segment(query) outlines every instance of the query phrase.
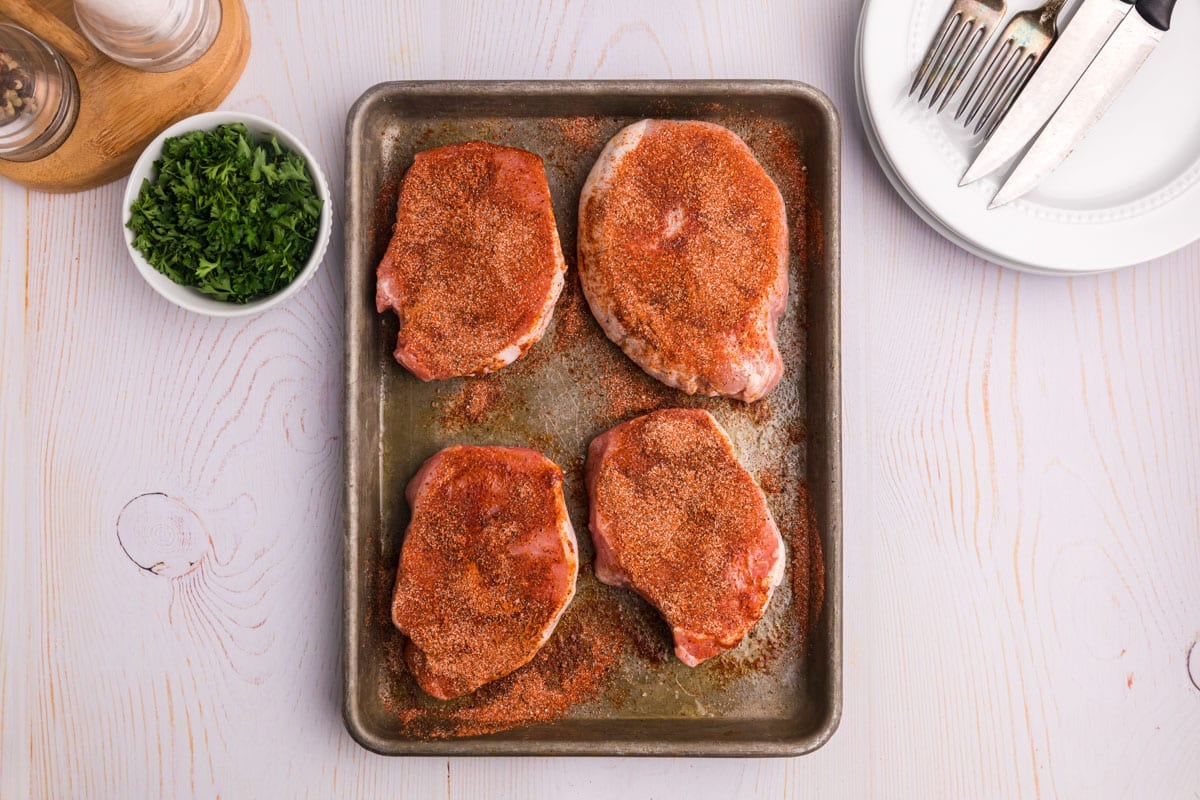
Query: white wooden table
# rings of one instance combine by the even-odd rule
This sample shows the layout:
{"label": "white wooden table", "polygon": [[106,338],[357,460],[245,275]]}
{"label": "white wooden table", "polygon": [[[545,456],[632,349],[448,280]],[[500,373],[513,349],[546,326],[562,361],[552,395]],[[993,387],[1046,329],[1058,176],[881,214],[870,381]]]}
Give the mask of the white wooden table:
{"label": "white wooden table", "polygon": [[[383,759],[361,750],[343,730],[339,712],[341,537],[342,243],[337,235],[322,273],[294,303],[249,321],[215,322],[174,309],[149,290],[126,259],[117,222],[122,185],[56,198],[0,184],[0,641],[0,797],[760,798],[807,797],[1200,797],[1200,648],[1187,660],[1200,634],[1200,246],[1122,273],[1070,280],[1029,277],[988,265],[939,239],[900,202],[869,155],[854,108],[850,51],[859,4],[850,0],[399,2],[250,0],[254,46],[245,75],[225,106],[271,116],[299,134],[327,168],[341,209],[344,116],[357,95],[378,80],[417,78],[773,77],[805,80],[827,91],[844,114],[845,711],[839,732],[818,754],[788,761]],[[121,548],[116,521],[126,503],[148,491],[182,498],[176,514],[199,533],[189,540],[166,527],[161,499],[139,501],[151,525]],[[161,560],[162,576],[137,568]]]}

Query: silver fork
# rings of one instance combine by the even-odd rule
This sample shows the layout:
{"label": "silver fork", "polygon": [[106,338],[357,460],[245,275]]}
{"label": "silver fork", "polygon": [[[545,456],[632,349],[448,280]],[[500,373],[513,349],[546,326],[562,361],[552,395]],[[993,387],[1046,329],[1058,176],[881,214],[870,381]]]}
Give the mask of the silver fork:
{"label": "silver fork", "polygon": [[1066,0],[1048,0],[1041,7],[1016,14],[993,47],[983,67],[972,83],[955,116],[956,120],[967,114],[964,124],[967,128],[977,119],[973,132],[991,131],[1014,101],[1058,36],[1057,18]]}
{"label": "silver fork", "polygon": [[920,87],[919,103],[933,89],[929,104],[931,108],[943,97],[939,111],[945,108],[978,58],[984,44],[990,37],[1006,11],[1007,0],[955,0],[950,10],[933,40],[910,88],[910,97]]}

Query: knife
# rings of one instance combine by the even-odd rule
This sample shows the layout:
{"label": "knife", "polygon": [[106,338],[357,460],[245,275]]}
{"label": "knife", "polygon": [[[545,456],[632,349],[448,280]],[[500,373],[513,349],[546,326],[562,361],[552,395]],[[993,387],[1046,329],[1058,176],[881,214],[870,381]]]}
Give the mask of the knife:
{"label": "knife", "polygon": [[989,175],[1014,156],[1029,143],[1062,102],[1112,34],[1132,8],[1134,0],[1085,0],[1057,41],[1050,49],[1026,86],[990,137],[960,182],[961,187]]}
{"label": "knife", "polygon": [[1109,107],[1151,54],[1169,27],[1176,0],[1137,0],[1134,11],[1125,17],[1054,114],[990,205],[990,210],[1017,199],[1033,189],[1060,165]]}

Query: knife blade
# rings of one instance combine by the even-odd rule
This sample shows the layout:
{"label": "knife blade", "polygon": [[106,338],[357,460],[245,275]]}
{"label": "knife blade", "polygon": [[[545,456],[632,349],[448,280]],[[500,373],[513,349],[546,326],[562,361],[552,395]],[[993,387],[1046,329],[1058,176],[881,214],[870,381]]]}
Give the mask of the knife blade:
{"label": "knife blade", "polygon": [[1050,49],[1028,83],[992,134],[961,180],[960,186],[965,186],[994,172],[1029,143],[1062,102],[1112,34],[1132,8],[1134,0],[1085,0],[1059,38]]}
{"label": "knife blade", "polygon": [[1169,27],[1171,12],[1177,0],[1138,0],[1134,12],[1127,15],[1056,111],[988,207],[993,209],[1011,202],[1032,190],[1066,159],[1091,128],[1104,114],[1151,54]]}

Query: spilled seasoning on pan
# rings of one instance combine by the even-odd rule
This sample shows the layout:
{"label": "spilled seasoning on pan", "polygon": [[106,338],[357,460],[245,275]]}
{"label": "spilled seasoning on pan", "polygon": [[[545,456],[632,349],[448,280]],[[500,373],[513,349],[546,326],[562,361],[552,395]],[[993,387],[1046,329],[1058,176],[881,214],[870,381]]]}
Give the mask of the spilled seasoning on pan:
{"label": "spilled seasoning on pan", "polygon": [[373,270],[384,254],[394,226],[399,189],[402,179],[402,171],[391,171],[384,180],[381,190],[376,198],[372,214],[371,239],[373,244],[371,265]]}
{"label": "spilled seasoning on pan", "polygon": [[607,364],[599,376],[597,392],[602,398],[602,416],[614,424],[634,416],[673,406],[690,405],[678,391],[669,388],[642,372],[623,363],[624,354],[617,354],[622,361],[617,364]]}
{"label": "spilled seasoning on pan", "polygon": [[393,673],[404,677],[382,688],[384,706],[396,715],[406,735],[432,739],[474,736],[557,719],[575,706],[599,696],[630,641],[618,608],[611,598],[594,598],[591,603],[574,603],[565,614],[552,637],[530,663],[506,677],[486,685],[467,697],[445,702],[435,700],[419,691],[403,667],[402,640],[398,636],[389,644],[388,657]]}
{"label": "spilled seasoning on pan", "polygon": [[587,116],[579,116],[553,119],[550,123],[555,126],[560,133],[562,141],[566,148],[577,155],[589,151],[596,150],[604,144],[604,125],[598,118]]}
{"label": "spilled seasoning on pan", "polygon": [[501,413],[511,413],[519,403],[519,399],[507,390],[507,381],[488,377],[462,379],[461,384],[456,390],[444,396],[439,396],[434,402],[436,416],[439,424],[448,431],[457,432],[474,425],[485,424]]}
{"label": "spilled seasoning on pan", "polygon": [[800,503],[794,520],[789,520],[787,538],[790,554],[789,572],[791,581],[793,607],[797,619],[801,621],[799,633],[802,646],[807,647],[810,641],[810,635],[815,627],[824,603],[824,561],[814,505],[807,487],[801,483],[799,489]]}
{"label": "spilled seasoning on pan", "polygon": [[563,290],[555,310],[552,335],[554,351],[559,353],[584,346],[590,337],[602,335],[589,310],[579,282],[578,274],[574,268],[574,255],[573,250],[569,256],[565,254],[569,267]]}

